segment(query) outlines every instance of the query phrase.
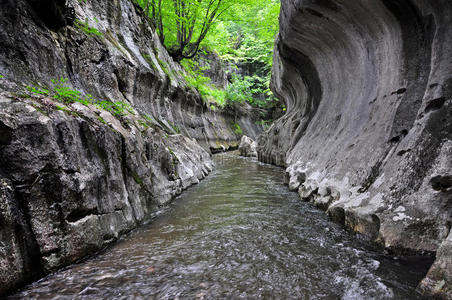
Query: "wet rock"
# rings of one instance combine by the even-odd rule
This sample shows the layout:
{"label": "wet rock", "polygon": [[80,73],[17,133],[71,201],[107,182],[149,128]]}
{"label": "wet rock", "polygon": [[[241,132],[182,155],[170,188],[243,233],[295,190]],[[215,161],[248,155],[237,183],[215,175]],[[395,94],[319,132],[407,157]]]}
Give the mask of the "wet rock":
{"label": "wet rock", "polygon": [[437,191],[439,191],[446,192],[450,190],[452,186],[452,175],[438,175],[434,177],[433,177],[430,182],[431,182],[432,188]]}
{"label": "wet rock", "polygon": [[337,223],[345,225],[345,212],[343,208],[339,206],[334,206],[336,207],[330,207],[327,212],[330,218]]}
{"label": "wet rock", "polygon": [[15,193],[12,182],[0,175],[0,235],[1,239],[0,248],[0,294],[40,275],[42,271],[39,266],[39,250],[34,242],[29,230],[26,216],[20,204],[20,200],[15,197]]}
{"label": "wet rock", "polygon": [[257,150],[256,152],[257,143],[253,140],[250,138],[246,136],[242,136],[241,141],[239,147],[239,151],[241,156],[248,157],[253,157],[257,158]]}
{"label": "wet rock", "polygon": [[305,186],[303,185],[299,187],[298,192],[299,195],[302,200],[306,201],[310,201],[312,196],[317,192],[310,187],[311,186]]}
{"label": "wet rock", "polygon": [[332,202],[333,202],[333,198],[329,196],[317,196],[319,197],[315,197],[314,203],[317,208],[318,206],[318,208],[326,211],[329,207]]}
{"label": "wet rock", "polygon": [[6,174],[8,178],[1,177],[0,194],[1,247],[0,252],[1,292],[6,291],[47,272],[51,272],[101,249],[149,219],[156,210],[189,186],[197,183],[213,169],[210,155],[194,140],[182,135],[168,135],[161,131],[139,132],[139,122],[128,123],[129,129],[119,129],[120,124],[110,125],[99,122],[95,114],[89,111],[85,114],[81,111],[77,116],[57,110],[50,110],[46,116],[32,106],[41,102],[31,99],[8,102],[0,94],[0,123],[13,125],[10,131],[11,137],[0,146],[0,174]]}
{"label": "wet rock", "polygon": [[374,214],[369,214],[364,211],[345,211],[345,217],[344,221],[346,226],[352,229],[356,232],[360,233],[365,236],[372,240],[376,241],[379,233],[380,227],[380,220],[378,216]]}
{"label": "wet rock", "polygon": [[[405,1],[315,1],[285,0],[281,2],[280,33],[276,42],[271,86],[274,93],[285,102],[288,111],[269,130],[258,138],[258,156],[260,161],[287,166],[289,171],[303,165],[305,184],[290,174],[291,188],[297,188],[301,197],[328,211],[332,218],[394,250],[402,252],[429,253],[437,251],[436,274],[440,269],[444,279],[452,276],[452,269],[446,263],[452,254],[438,249],[448,249],[445,241],[452,211],[450,204],[450,171],[452,167],[452,79],[450,71],[452,67],[452,29],[448,20],[452,17],[452,2],[444,0],[432,2],[419,0]],[[450,280],[441,281],[435,276],[433,285],[424,285],[445,294],[451,287]],[[324,187],[329,187],[335,193],[332,201]],[[369,10],[374,17],[369,20]],[[433,277],[433,271],[427,278]]]}
{"label": "wet rock", "polygon": [[449,271],[452,269],[452,256],[450,255],[452,252],[452,232],[450,232],[448,238],[443,241],[440,246],[437,252],[437,258],[432,266],[429,271],[426,278],[421,282],[418,288],[422,291],[432,296],[439,296],[445,299],[452,299],[452,277]]}
{"label": "wet rock", "polygon": [[[239,137],[231,123],[232,119],[248,136],[254,138],[263,129],[253,120],[255,113],[251,108],[212,109],[184,80],[183,69],[172,60],[160,42],[148,20],[134,1],[20,0],[2,2],[0,13],[0,74],[5,77],[0,78],[0,178],[5,185],[0,192],[0,294],[93,253],[118,239],[122,235],[149,220],[153,213],[191,185],[200,182],[213,168],[210,151],[237,147]],[[68,88],[92,95],[95,99],[122,103],[131,106],[131,111],[121,117],[104,109],[79,103],[66,104],[35,95],[27,95],[26,85],[48,87],[54,79],[66,78]],[[85,26],[96,30],[97,34],[87,33]]]}
{"label": "wet rock", "polygon": [[305,183],[306,177],[305,170],[302,166],[298,165],[292,165],[286,169],[286,174],[288,174],[289,178],[288,186],[289,184],[289,189],[293,191],[297,191],[301,184]]}

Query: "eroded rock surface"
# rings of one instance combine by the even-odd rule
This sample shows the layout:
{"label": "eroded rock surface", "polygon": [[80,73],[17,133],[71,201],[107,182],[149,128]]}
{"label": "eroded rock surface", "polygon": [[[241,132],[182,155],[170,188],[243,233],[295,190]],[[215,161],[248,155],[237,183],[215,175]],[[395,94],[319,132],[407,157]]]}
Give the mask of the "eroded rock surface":
{"label": "eroded rock surface", "polygon": [[452,3],[446,0],[432,1],[421,0],[373,1],[319,1],[283,0],[280,18],[281,30],[275,49],[272,89],[287,105],[287,114],[277,121],[268,132],[259,139],[258,151],[260,160],[288,167],[288,180],[292,189],[298,189],[300,196],[326,210],[336,220],[391,249],[404,253],[437,253],[436,261],[423,284],[426,290],[452,298],[452,276],[450,242],[450,230],[452,222],[452,194],[450,177],[452,172],[452,29]]}
{"label": "eroded rock surface", "polygon": [[[159,207],[191,185],[197,183],[211,171],[213,166],[209,153],[194,140],[182,135],[169,135],[158,128],[144,128],[133,120],[129,122],[129,129],[107,112],[103,112],[105,121],[101,122],[93,111],[79,104],[68,105],[70,112],[51,109],[47,112],[36,109],[34,100],[23,101],[0,96],[0,125],[6,134],[0,144],[0,156],[1,174],[6,174],[0,178],[0,213],[1,227],[0,266],[1,274],[0,291],[5,291],[21,283],[57,269],[101,249],[128,231],[149,220]],[[50,99],[45,99],[49,108],[55,103]]]}
{"label": "eroded rock surface", "polygon": [[240,143],[239,148],[240,155],[246,157],[257,157],[257,150],[256,152],[257,143],[253,140],[250,138],[246,136],[243,136]]}
{"label": "eroded rock surface", "polygon": [[0,73],[3,77],[0,81],[0,89],[22,93],[26,85],[50,86],[51,80],[66,78],[71,87],[102,100],[129,102],[139,113],[148,115],[166,129],[174,133],[181,133],[196,140],[206,149],[237,148],[241,136],[236,133],[231,123],[238,124],[244,133],[255,138],[261,129],[253,119],[255,114],[251,109],[238,111],[224,110],[213,110],[209,104],[202,100],[199,94],[185,82],[183,69],[171,59],[152,29],[149,21],[134,2],[130,0],[113,1],[81,1],[75,0],[65,1],[49,0],[43,1],[5,1],[0,12]]}
{"label": "eroded rock surface", "polygon": [[[236,131],[238,125],[246,135],[255,137],[261,130],[253,118],[253,112],[248,108],[240,110],[214,110],[185,82],[183,70],[173,62],[160,43],[149,22],[134,1],[21,0],[17,1],[2,1],[0,15],[0,294],[98,251],[138,225],[148,221],[156,211],[187,187],[198,182],[213,169],[210,152],[238,147],[240,136]],[[47,90],[52,80],[67,79],[67,88],[91,95],[96,99],[125,103],[131,106],[124,115],[116,115],[99,107],[77,103],[67,104],[30,90]]]}

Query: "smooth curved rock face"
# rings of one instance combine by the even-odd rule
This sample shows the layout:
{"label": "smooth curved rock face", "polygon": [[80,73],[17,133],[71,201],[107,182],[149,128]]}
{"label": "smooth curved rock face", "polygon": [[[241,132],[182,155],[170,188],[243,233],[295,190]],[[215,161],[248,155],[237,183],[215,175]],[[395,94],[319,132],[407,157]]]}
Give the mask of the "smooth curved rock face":
{"label": "smooth curved rock face", "polygon": [[429,274],[430,286],[437,287],[444,279],[444,283],[436,292],[452,297],[452,278],[450,242],[445,239],[450,233],[452,219],[452,80],[452,2],[445,0],[345,1],[325,0],[319,1],[283,0],[280,18],[281,29],[275,48],[272,89],[287,104],[287,113],[264,135],[260,137],[258,149],[260,160],[290,167],[288,172],[299,168],[306,176],[301,183],[291,177],[291,187],[299,185],[302,196],[327,209],[333,218],[395,250],[413,250],[417,252],[436,252],[441,245],[434,271]]}

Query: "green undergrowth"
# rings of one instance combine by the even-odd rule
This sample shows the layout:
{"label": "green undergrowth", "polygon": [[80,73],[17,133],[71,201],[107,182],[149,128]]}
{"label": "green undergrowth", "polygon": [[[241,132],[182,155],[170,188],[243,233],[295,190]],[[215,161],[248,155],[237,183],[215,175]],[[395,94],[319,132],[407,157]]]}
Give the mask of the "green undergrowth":
{"label": "green undergrowth", "polygon": [[[28,85],[25,87],[29,93],[33,95],[49,97],[64,104],[79,103],[87,106],[89,105],[93,105],[98,108],[109,112],[116,117],[120,117],[134,113],[132,107],[128,103],[120,101],[113,102],[113,101],[95,99],[91,94],[85,94],[67,85],[67,79],[63,78],[51,80],[51,85],[47,88],[34,85]],[[66,111],[67,109],[62,106],[56,105],[57,110],[61,110]]]}
{"label": "green undergrowth", "polygon": [[[174,132],[160,120],[154,118],[148,114],[142,114],[140,119],[137,120],[138,124],[142,126],[146,130],[149,128],[154,128],[154,129],[158,128],[163,131],[165,132],[165,133],[164,137],[168,137],[168,134],[173,134]],[[173,130],[177,132],[175,133],[180,133],[180,129],[176,126],[174,125]],[[172,123],[168,121],[169,124],[173,124]],[[174,128],[178,129],[176,130]]]}
{"label": "green undergrowth", "polygon": [[175,80],[176,78],[175,73],[174,75],[173,71],[168,63],[164,61],[157,56],[158,57],[156,57],[161,69],[163,70],[163,71],[168,77],[171,81]]}
{"label": "green undergrowth", "polygon": [[[124,122],[123,117],[134,114],[132,107],[127,102],[117,101],[100,100],[95,98],[90,94],[86,94],[69,86],[68,86],[66,78],[57,79],[51,80],[51,84],[49,87],[45,87],[34,85],[29,85],[25,86],[27,93],[20,94],[16,95],[22,98],[29,98],[32,96],[48,97],[65,105],[55,105],[55,109],[62,111],[75,117],[80,115],[66,106],[73,103],[79,103],[89,107],[91,105],[101,110],[107,111],[117,118],[122,122]],[[100,115],[97,119],[104,124],[108,124]]]}
{"label": "green undergrowth", "polygon": [[243,131],[238,123],[237,123],[233,121],[231,123],[232,128],[233,126],[234,132],[238,135],[243,135]]}
{"label": "green undergrowth", "polygon": [[132,173],[132,177],[134,178],[135,182],[141,186],[143,186],[143,181],[141,177],[134,171],[130,172]]}
{"label": "green undergrowth", "polygon": [[105,122],[105,118],[104,120],[103,118],[99,116],[97,119],[102,123],[106,125],[108,125],[106,121]]}
{"label": "green undergrowth", "polygon": [[204,101],[209,102],[216,102],[219,106],[223,107],[226,103],[226,91],[218,88],[212,84],[211,79],[203,75],[202,71],[206,69],[199,67],[199,63],[193,60],[182,60],[181,64],[187,73],[183,76],[189,87],[196,89],[202,97]]}
{"label": "green undergrowth", "polygon": [[[80,115],[76,112],[71,110],[64,106],[56,105],[56,109],[62,111],[75,117],[79,116]],[[35,108],[39,111],[38,107],[35,106]],[[42,114],[42,111],[41,112]]]}
{"label": "green undergrowth", "polygon": [[263,127],[264,131],[267,131],[269,129],[273,122],[273,120],[261,120],[256,122],[256,125],[261,125]]}
{"label": "green undergrowth", "polygon": [[176,125],[170,121],[167,121],[168,123],[174,131],[175,133],[180,134],[181,132],[180,128]]}
{"label": "green undergrowth", "polygon": [[36,103],[32,103],[31,105],[39,112],[44,115],[47,116],[48,116],[48,112],[39,105]]}
{"label": "green undergrowth", "polygon": [[[97,29],[93,27],[89,26],[89,22],[86,18],[84,22],[78,19],[75,19],[74,23],[75,27],[79,29],[89,36],[102,36],[103,34]],[[95,19],[95,22],[98,23],[98,21],[99,20]]]}
{"label": "green undergrowth", "polygon": [[120,52],[126,57],[128,56],[127,49],[123,46],[122,46],[118,40],[116,40],[112,33],[108,28],[103,36]]}
{"label": "green undergrowth", "polygon": [[[206,102],[216,102],[218,106],[223,107],[226,103],[226,91],[222,89],[217,88],[211,83],[211,79],[202,75],[202,68],[201,70],[197,68],[198,64],[196,61],[190,60],[185,60],[181,62],[181,66],[184,68],[185,72],[182,73],[172,69],[170,65],[165,61],[161,59],[157,56],[157,61],[160,67],[170,80],[176,80],[176,75],[182,76],[189,87],[197,90],[202,98]],[[141,53],[143,57],[146,61],[152,68],[156,70],[157,68],[152,60],[150,55],[146,53]]]}
{"label": "green undergrowth", "polygon": [[252,76],[245,76],[232,72],[229,84],[223,89],[215,86],[209,77],[204,76],[203,71],[210,68],[207,62],[205,67],[200,67],[199,62],[195,60],[183,60],[181,64],[187,73],[183,76],[189,87],[196,89],[199,93],[205,102],[215,102],[221,107],[228,105],[232,105],[235,103],[249,103],[252,107],[267,108],[275,104],[277,100],[270,91],[269,86],[270,76],[261,76],[256,74]]}
{"label": "green undergrowth", "polygon": [[157,70],[157,68],[153,60],[152,59],[150,54],[143,52],[141,54],[148,64],[153,70]]}
{"label": "green undergrowth", "polygon": [[[64,112],[75,117],[80,117],[79,113],[70,109],[70,104],[75,103],[81,103],[89,108],[93,106],[100,110],[107,111],[117,118],[120,122],[128,128],[130,124],[130,118],[123,118],[127,116],[136,116],[132,119],[141,127],[142,133],[151,128],[160,130],[165,134],[162,136],[167,137],[171,134],[180,134],[181,130],[178,126],[168,120],[169,126],[159,119],[155,119],[151,116],[147,114],[143,114],[135,113],[130,104],[120,101],[116,101],[100,100],[95,98],[90,94],[86,94],[70,87],[67,83],[67,79],[62,78],[57,80],[51,80],[51,86],[45,87],[34,85],[30,85],[26,86],[27,93],[17,94],[15,95],[20,98],[41,97],[48,97],[60,103],[55,105],[54,109]],[[43,110],[41,106],[31,104],[44,115],[48,115],[47,111]],[[105,125],[109,125],[107,121],[101,116],[97,116],[97,120]]]}
{"label": "green undergrowth", "polygon": [[172,158],[170,164],[171,162],[171,166],[173,173],[174,178],[179,178],[179,175],[177,170],[177,166],[179,163],[180,162],[177,156],[174,152],[170,146],[167,146],[167,149],[170,154]]}
{"label": "green undergrowth", "polygon": [[[182,75],[189,87],[197,90],[204,101],[208,103],[214,102],[221,107],[231,104],[247,104],[260,109],[273,109],[277,104],[277,100],[270,90],[269,85],[271,76],[274,41],[279,29],[278,17],[280,10],[280,0],[250,0],[240,1],[236,0],[194,1],[160,1],[136,0],[153,24],[161,42],[175,61],[181,64],[185,70],[184,74],[180,74],[168,67],[166,63],[159,60],[159,64],[172,81],[172,75]],[[217,70],[218,63],[223,65],[222,70],[227,73],[228,81],[226,87],[216,86],[208,76],[215,70],[211,68],[213,60]]]}

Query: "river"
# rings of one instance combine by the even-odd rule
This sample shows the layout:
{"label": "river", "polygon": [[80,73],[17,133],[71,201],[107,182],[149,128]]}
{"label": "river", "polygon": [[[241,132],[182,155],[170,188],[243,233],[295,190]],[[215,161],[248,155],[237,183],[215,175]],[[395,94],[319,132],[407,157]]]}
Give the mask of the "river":
{"label": "river", "polygon": [[328,219],[326,215],[308,203],[301,202],[296,193],[290,192],[283,182],[283,169],[229,154],[215,155],[216,170],[205,180],[185,192],[157,215],[150,223],[133,232],[96,256],[62,270],[28,286],[9,298],[46,299],[414,299],[418,297],[414,292],[416,285],[425,274],[427,265],[417,262],[390,257]]}

